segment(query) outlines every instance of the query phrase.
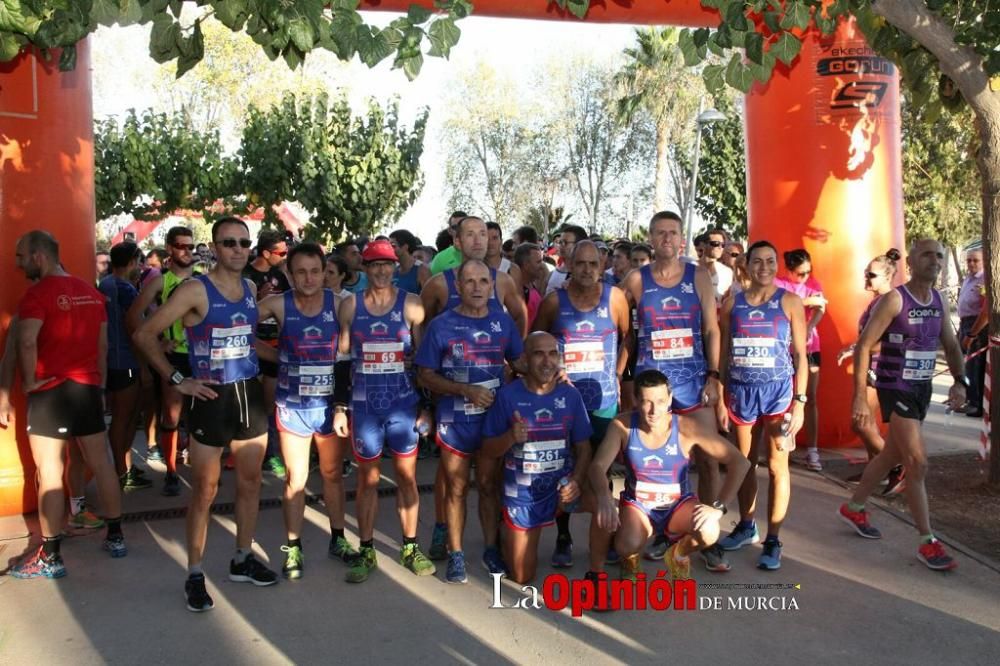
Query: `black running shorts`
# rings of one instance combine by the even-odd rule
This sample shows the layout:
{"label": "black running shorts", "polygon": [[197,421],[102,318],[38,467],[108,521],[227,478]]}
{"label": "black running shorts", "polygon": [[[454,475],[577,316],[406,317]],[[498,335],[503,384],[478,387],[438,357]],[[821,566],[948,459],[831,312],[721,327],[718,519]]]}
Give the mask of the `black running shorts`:
{"label": "black running shorts", "polygon": [[70,380],[66,380],[53,388],[28,394],[27,434],[58,439],[67,439],[105,432],[104,412],[101,387],[83,384]]}
{"label": "black running shorts", "polygon": [[259,380],[255,378],[227,384],[211,385],[210,388],[218,394],[217,398],[210,400],[202,400],[198,398],[190,398],[188,402],[189,411],[187,419],[188,433],[198,442],[209,446],[220,447],[228,446],[232,440],[250,440],[268,432],[268,416],[265,410],[263,389]]}
{"label": "black running shorts", "polygon": [[132,386],[138,382],[140,373],[139,369],[116,369],[108,368],[106,382],[106,390],[110,392],[116,392]]}
{"label": "black running shorts", "polygon": [[900,417],[922,421],[926,418],[933,391],[931,382],[923,382],[913,385],[913,389],[909,391],[901,391],[893,389],[876,388],[883,421],[889,423],[891,416],[895,414]]}

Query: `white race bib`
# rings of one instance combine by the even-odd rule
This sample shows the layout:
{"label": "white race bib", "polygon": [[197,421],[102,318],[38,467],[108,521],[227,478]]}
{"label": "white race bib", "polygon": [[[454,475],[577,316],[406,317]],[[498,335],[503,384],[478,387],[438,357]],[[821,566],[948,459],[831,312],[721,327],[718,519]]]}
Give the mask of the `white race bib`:
{"label": "white race bib", "polygon": [[209,359],[216,361],[248,357],[251,349],[251,338],[253,329],[251,325],[247,324],[228,328],[212,328],[212,346]]}
{"label": "white race bib", "polygon": [[656,509],[668,507],[679,499],[681,495],[681,488],[680,484],[664,484],[645,482],[637,480],[635,490],[636,500],[646,506]]}
{"label": "white race bib", "polygon": [[321,366],[299,366],[299,396],[327,396],[333,394],[333,365],[323,365]]}
{"label": "white race bib", "polygon": [[381,374],[402,373],[404,369],[404,342],[373,343],[365,341],[362,345],[362,356],[361,373],[366,374]]}
{"label": "white race bib", "polygon": [[564,346],[564,362],[566,374],[582,374],[603,372],[604,368],[605,358],[602,341],[567,342]]}
{"label": "white race bib", "polygon": [[564,456],[566,448],[565,440],[545,440],[543,441],[530,441],[523,444],[521,448],[522,470],[524,474],[539,474],[557,471],[563,469],[565,462]]}
{"label": "white race bib", "polygon": [[775,368],[775,338],[763,337],[748,337],[746,338],[734,338],[732,342],[733,347],[732,360],[734,366],[750,368]]}
{"label": "white race bib", "polygon": [[913,381],[926,381],[933,379],[937,356],[936,351],[918,351],[906,350],[904,360],[903,379]]}
{"label": "white race bib", "polygon": [[[476,406],[474,403],[468,401],[463,398],[456,398],[456,410],[462,410],[467,416],[485,414],[486,408]],[[473,385],[483,387],[491,390],[494,394],[500,385],[500,379],[494,379],[487,381],[473,384]]]}
{"label": "white race bib", "polygon": [[694,343],[693,332],[691,328],[673,329],[652,331],[650,335],[654,360],[673,360],[694,357]]}

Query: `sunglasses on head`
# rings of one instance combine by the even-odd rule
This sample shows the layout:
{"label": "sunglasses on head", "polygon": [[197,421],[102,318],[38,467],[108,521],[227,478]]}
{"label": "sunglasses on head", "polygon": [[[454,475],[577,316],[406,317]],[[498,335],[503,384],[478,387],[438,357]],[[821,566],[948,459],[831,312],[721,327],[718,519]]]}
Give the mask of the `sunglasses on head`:
{"label": "sunglasses on head", "polygon": [[248,238],[234,239],[236,238],[226,238],[217,242],[224,247],[230,249],[236,248],[238,244],[242,249],[248,249],[252,247],[253,241]]}
{"label": "sunglasses on head", "polygon": [[865,278],[869,280],[872,280],[878,277],[878,274],[871,272],[866,271],[864,274]]}
{"label": "sunglasses on head", "polygon": [[725,243],[722,241],[708,241],[708,245],[714,248],[722,247]]}
{"label": "sunglasses on head", "polygon": [[173,243],[173,247],[180,250],[185,250],[191,252],[195,251],[196,245],[192,243],[188,244],[178,243]]}

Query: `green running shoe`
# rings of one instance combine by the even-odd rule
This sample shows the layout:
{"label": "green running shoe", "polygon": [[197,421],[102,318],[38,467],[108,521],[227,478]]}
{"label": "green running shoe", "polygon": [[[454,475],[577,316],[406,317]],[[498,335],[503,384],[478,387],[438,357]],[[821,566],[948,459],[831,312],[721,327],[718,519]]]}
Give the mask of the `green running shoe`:
{"label": "green running shoe", "polygon": [[405,567],[418,576],[427,576],[435,574],[436,570],[435,566],[420,550],[418,544],[414,543],[410,543],[405,545],[401,548],[400,555],[400,563]]}
{"label": "green running shoe", "polygon": [[364,582],[377,567],[376,550],[372,547],[362,547],[356,557],[352,560],[350,568],[346,575],[345,580],[350,583],[359,583]]}
{"label": "green running shoe", "polygon": [[286,557],[285,562],[282,568],[282,573],[285,578],[294,580],[301,578],[303,574],[304,564],[302,548],[299,546],[286,546],[279,547],[281,551],[286,553]]}
{"label": "green running shoe", "polygon": [[339,536],[331,540],[328,550],[328,556],[332,559],[340,559],[345,563],[350,564],[359,554],[358,550],[353,547],[345,537]]}

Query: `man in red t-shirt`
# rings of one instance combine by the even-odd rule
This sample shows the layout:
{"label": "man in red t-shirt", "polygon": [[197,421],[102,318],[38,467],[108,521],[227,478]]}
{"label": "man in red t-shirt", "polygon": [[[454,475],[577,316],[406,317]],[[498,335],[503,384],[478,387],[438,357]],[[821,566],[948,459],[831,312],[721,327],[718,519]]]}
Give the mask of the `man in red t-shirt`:
{"label": "man in red t-shirt", "polygon": [[40,522],[43,542],[38,551],[29,555],[10,571],[15,578],[60,577],[66,574],[59,549],[65,506],[63,487],[63,459],[66,440],[75,439],[95,477],[109,529],[102,546],[114,557],[124,557],[127,551],[121,531],[121,496],[117,477],[107,454],[108,446],[105,437],[103,390],[106,372],[107,328],[104,298],[98,291],[84,281],[67,274],[60,265],[58,242],[44,231],[30,231],[16,244],[16,262],[27,278],[38,281],[26,291],[18,307],[17,346],[23,389],[28,399],[27,432],[37,472]]}

